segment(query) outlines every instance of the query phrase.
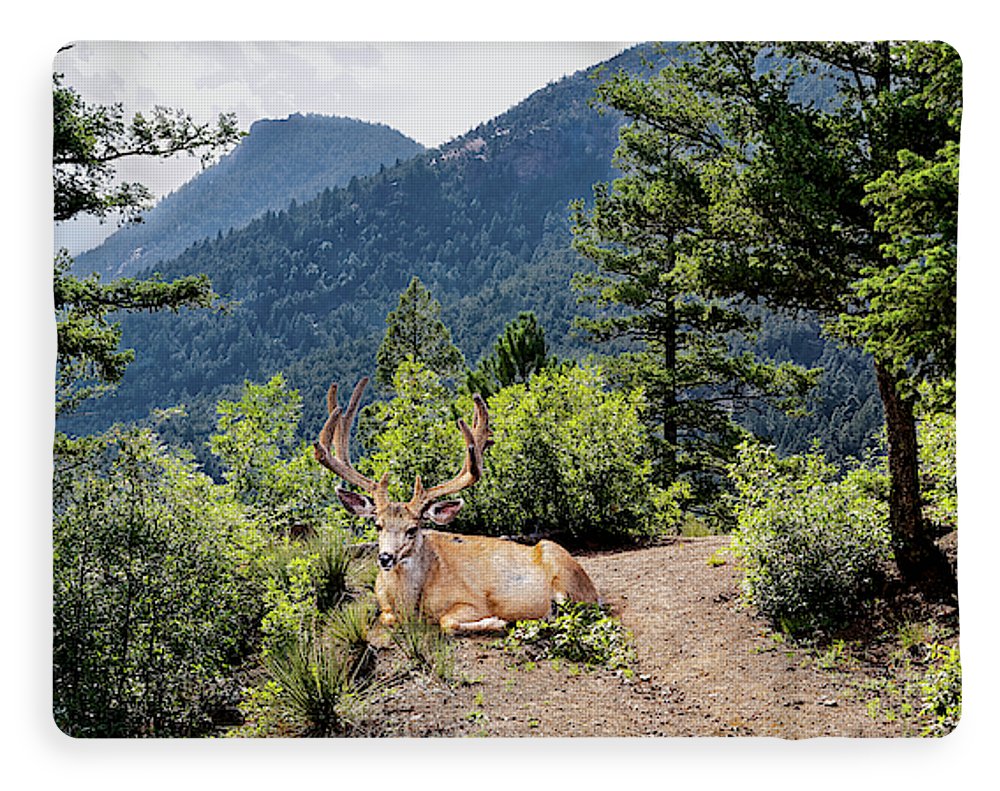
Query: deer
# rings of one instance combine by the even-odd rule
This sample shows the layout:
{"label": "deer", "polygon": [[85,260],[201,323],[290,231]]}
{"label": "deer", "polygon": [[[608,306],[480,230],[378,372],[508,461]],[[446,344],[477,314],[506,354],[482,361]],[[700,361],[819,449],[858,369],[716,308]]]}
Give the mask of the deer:
{"label": "deer", "polygon": [[335,491],[340,501],[351,514],[374,521],[378,532],[376,595],[380,624],[391,628],[406,613],[415,612],[435,623],[446,633],[496,632],[515,621],[548,617],[555,603],[570,600],[599,603],[598,591],[585,571],[567,550],[555,542],[543,539],[531,546],[507,539],[434,530],[427,523],[442,527],[451,523],[465,504],[461,498],[447,500],[476,483],[482,476],[484,451],[493,443],[487,407],[480,394],[475,396],[472,428],[461,418],[456,422],[466,445],[462,467],[452,479],[425,489],[418,474],[415,478],[412,497],[407,503],[391,501],[388,494],[389,476],[388,471],[377,481],[358,472],[350,462],[349,447],[351,427],[369,377],[364,377],[356,384],[345,413],[337,403],[337,382],[330,385],[327,395],[328,417],[314,445],[315,460],[364,494],[338,485]]}

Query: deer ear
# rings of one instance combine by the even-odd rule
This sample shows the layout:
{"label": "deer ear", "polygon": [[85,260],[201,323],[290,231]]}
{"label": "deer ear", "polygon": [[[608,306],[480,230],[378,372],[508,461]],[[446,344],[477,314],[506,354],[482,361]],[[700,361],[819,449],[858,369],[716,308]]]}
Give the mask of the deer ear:
{"label": "deer ear", "polygon": [[453,521],[464,504],[462,499],[437,502],[428,507],[424,513],[425,517],[436,524],[441,525],[446,525]]}
{"label": "deer ear", "polygon": [[376,514],[374,502],[365,495],[357,493],[341,487],[336,487],[336,493],[339,499],[346,509],[357,516],[365,518],[374,518]]}

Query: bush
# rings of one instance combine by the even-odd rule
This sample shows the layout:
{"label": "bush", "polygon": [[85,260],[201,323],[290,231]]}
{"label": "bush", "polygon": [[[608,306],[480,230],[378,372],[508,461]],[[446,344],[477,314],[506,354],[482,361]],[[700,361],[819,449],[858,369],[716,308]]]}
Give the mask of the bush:
{"label": "bush", "polygon": [[395,395],[390,402],[375,402],[361,410],[358,420],[358,440],[371,452],[356,465],[361,472],[377,480],[386,472],[390,473],[389,495],[396,500],[407,501],[411,496],[415,477],[419,475],[427,486],[452,478],[460,467],[465,444],[455,422],[462,413],[467,421],[472,412],[472,399],[463,399],[457,408],[465,408],[464,413],[458,412],[450,392],[444,387],[438,374],[408,357],[396,367],[392,384]]}
{"label": "bush", "polygon": [[536,373],[527,385],[513,385],[500,391],[488,402],[495,443],[486,456],[484,477],[468,495],[470,509],[465,518],[486,532],[497,534],[561,533],[576,539],[621,540],[653,535],[674,528],[680,517],[678,498],[681,489],[666,491],[653,485],[651,463],[646,454],[647,436],[638,414],[642,401],[641,391],[624,392],[606,391],[599,369],[576,367],[559,371],[547,370]]}
{"label": "bush", "polygon": [[925,501],[925,514],[941,535],[957,528],[957,507],[956,426],[954,413],[934,413],[920,420],[918,431],[921,486]]}
{"label": "bush", "polygon": [[[486,454],[484,476],[475,486],[461,494],[467,503],[456,524],[458,530],[499,534],[561,533],[571,538],[630,539],[670,530],[680,519],[678,500],[684,488],[679,485],[668,491],[655,486],[651,479],[651,463],[645,454],[647,435],[638,415],[642,392],[607,392],[599,370],[574,367],[563,370],[547,370],[534,374],[529,383],[504,387],[488,401],[494,443]],[[458,416],[470,421],[474,406],[468,394],[454,400],[434,373],[409,360],[398,367],[394,381],[395,398],[363,409],[358,432],[371,453],[357,464],[364,473],[376,479],[390,471],[390,496],[404,501],[410,498],[417,473],[428,486],[454,477],[463,462],[464,444],[455,423]]]}
{"label": "bush", "polygon": [[959,648],[935,643],[928,646],[930,667],[920,684],[922,700],[922,715],[929,721],[922,735],[927,736],[943,736],[955,728],[961,716],[962,682]]}
{"label": "bush", "polygon": [[255,686],[245,691],[241,708],[248,721],[232,735],[245,736],[282,736],[290,732],[311,735],[332,735],[348,731],[352,712],[369,686],[374,665],[374,650],[368,642],[368,631],[377,613],[370,588],[372,560],[356,554],[347,534],[338,529],[322,528],[317,536],[305,541],[291,541],[286,538],[276,541],[265,554],[262,565],[266,571],[264,599],[267,610],[262,618],[260,652],[264,676]]}
{"label": "bush", "polygon": [[737,493],[735,508],[737,523],[732,542],[733,552],[740,558],[744,575],[741,586],[745,601],[778,626],[791,633],[838,625],[848,619],[873,588],[883,564],[890,556],[887,506],[879,494],[885,483],[883,474],[861,466],[838,478],[838,470],[824,461],[819,451],[779,461],[771,448],[744,442],[730,471]]}
{"label": "bush", "polygon": [[627,669],[634,663],[635,655],[627,632],[618,621],[609,616],[602,606],[583,602],[564,601],[556,604],[553,617],[549,619],[518,621],[511,629],[504,643],[506,647],[521,650],[533,660],[544,659],[561,659],[590,666],[602,666],[612,670]]}
{"label": "bush", "polygon": [[[328,506],[335,501],[334,490],[339,480],[321,467],[315,460],[311,444],[295,442],[295,435],[302,411],[301,399],[297,391],[288,389],[280,373],[263,386],[245,382],[240,401],[219,401],[217,433],[210,438],[211,451],[221,460],[226,483],[235,499],[246,507],[248,516],[270,530],[280,534],[308,534],[315,531],[330,513]],[[334,517],[340,521],[338,508]]]}
{"label": "bush", "polygon": [[220,495],[219,488],[191,464],[164,451],[151,431],[132,429],[80,440],[57,440],[53,537],[54,614],[53,695],[55,723],[72,736],[195,736],[211,731],[213,712],[229,691],[227,679],[232,667],[249,652],[261,613],[259,590],[250,570],[261,544],[234,504]]}

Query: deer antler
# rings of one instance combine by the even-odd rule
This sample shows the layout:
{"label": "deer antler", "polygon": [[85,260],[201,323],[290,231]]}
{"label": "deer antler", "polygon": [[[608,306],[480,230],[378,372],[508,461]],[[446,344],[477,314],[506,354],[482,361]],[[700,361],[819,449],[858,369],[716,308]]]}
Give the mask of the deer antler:
{"label": "deer antler", "polygon": [[350,430],[364,389],[369,381],[369,377],[363,377],[354,388],[346,413],[342,412],[337,402],[338,383],[331,383],[327,396],[328,419],[324,425],[314,446],[314,457],[322,464],[347,482],[359,487],[373,496],[377,501],[382,500],[388,501],[388,473],[378,482],[359,473],[350,462],[349,451]]}
{"label": "deer antler", "polygon": [[418,474],[415,481],[413,495],[407,507],[412,513],[420,513],[431,503],[443,497],[454,494],[475,484],[482,475],[484,451],[492,444],[492,430],[490,429],[488,413],[485,402],[480,395],[476,393],[473,397],[475,408],[472,429],[460,418],[457,422],[465,440],[466,448],[465,460],[459,473],[450,480],[425,490]]}

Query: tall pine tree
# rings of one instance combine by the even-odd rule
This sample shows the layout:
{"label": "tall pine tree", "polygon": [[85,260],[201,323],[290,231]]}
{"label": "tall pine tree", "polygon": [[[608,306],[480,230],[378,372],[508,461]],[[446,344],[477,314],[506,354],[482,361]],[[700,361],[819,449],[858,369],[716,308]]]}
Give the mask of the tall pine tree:
{"label": "tall pine tree", "polygon": [[702,505],[716,499],[712,496],[742,434],[733,418],[762,398],[785,407],[797,406],[817,376],[789,363],[777,365],[735,350],[735,340],[752,334],[756,323],[726,300],[706,298],[699,290],[699,244],[709,229],[710,197],[701,184],[701,172],[707,161],[682,138],[663,126],[663,115],[684,112],[679,102],[664,108],[645,83],[620,75],[599,87],[598,98],[603,104],[623,111],[631,121],[621,132],[615,163],[625,174],[610,185],[595,185],[593,207],[577,201],[574,211],[575,249],[598,264],[598,273],[576,276],[575,284],[585,298],[604,310],[599,318],[577,320],[596,341],[626,342],[629,349],[611,362],[620,378],[645,389],[647,404],[646,420],[656,441],[657,473],[662,486],[682,477],[694,483]]}
{"label": "tall pine tree", "polygon": [[[611,105],[629,114],[654,104],[653,124],[701,163],[699,181],[708,198],[707,230],[697,245],[698,278],[704,291],[721,298],[763,300],[770,306],[791,311],[811,310],[833,329],[871,352],[886,420],[890,475],[890,520],[896,561],[904,578],[928,592],[951,597],[955,589],[953,572],[932,540],[923,516],[919,485],[915,413],[919,383],[940,384],[953,374],[955,201],[960,111],[960,63],[948,45],[883,42],[776,44],[746,42],[695,46],[686,58],[643,81],[619,74],[605,91]],[[826,86],[826,94],[801,91],[804,84]]]}
{"label": "tall pine tree", "polygon": [[400,294],[397,307],[386,316],[386,331],[376,356],[377,366],[375,376],[376,385],[384,391],[392,390],[393,376],[401,362],[408,359],[422,364],[445,380],[457,381],[465,368],[464,357],[452,341],[450,331],[440,318],[441,307],[418,277],[414,276],[406,290]]}
{"label": "tall pine tree", "polygon": [[495,343],[492,353],[479,362],[476,369],[466,372],[466,388],[473,393],[479,393],[486,399],[508,385],[528,382],[532,374],[556,364],[554,358],[549,356],[543,328],[539,325],[533,312],[521,312],[517,318],[508,323],[502,334]]}

